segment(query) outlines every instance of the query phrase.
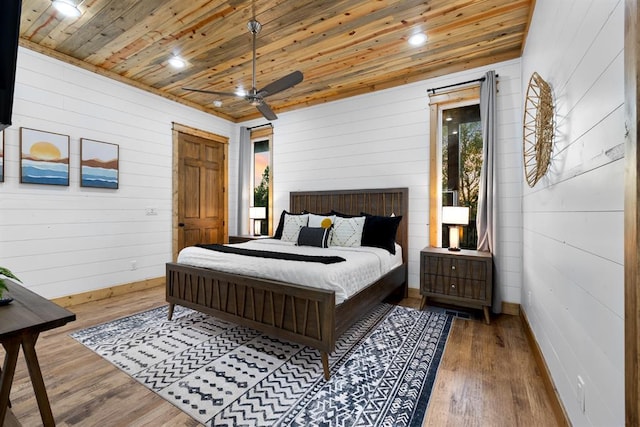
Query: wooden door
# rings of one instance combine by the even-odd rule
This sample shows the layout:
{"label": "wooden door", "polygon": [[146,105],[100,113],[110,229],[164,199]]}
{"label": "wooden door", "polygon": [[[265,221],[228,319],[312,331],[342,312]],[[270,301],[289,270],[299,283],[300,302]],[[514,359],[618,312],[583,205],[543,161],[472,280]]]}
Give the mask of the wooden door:
{"label": "wooden door", "polygon": [[226,197],[225,178],[226,174],[225,165],[225,158],[226,144],[194,135],[178,132],[178,232],[177,251],[187,246],[192,246],[196,244],[225,243],[225,201]]}

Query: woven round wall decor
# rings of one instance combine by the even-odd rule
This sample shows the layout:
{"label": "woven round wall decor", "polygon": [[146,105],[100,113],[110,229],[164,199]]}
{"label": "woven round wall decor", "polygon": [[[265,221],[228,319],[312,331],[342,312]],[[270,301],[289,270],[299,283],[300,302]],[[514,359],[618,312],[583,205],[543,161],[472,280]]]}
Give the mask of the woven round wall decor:
{"label": "woven round wall decor", "polygon": [[554,122],[552,92],[548,83],[542,79],[538,73],[534,72],[530,79],[526,95],[524,110],[523,143],[523,150],[525,177],[529,186],[533,187],[546,173],[549,165],[552,148],[552,144],[554,132]]}

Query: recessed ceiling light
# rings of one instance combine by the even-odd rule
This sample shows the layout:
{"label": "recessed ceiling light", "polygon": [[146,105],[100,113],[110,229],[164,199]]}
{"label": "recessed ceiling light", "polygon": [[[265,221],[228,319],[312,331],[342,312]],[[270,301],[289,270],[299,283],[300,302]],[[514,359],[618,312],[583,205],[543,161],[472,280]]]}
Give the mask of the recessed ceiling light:
{"label": "recessed ceiling light", "polygon": [[177,56],[172,56],[168,61],[168,62],[172,67],[177,68],[183,68],[186,66],[186,62],[181,58]]}
{"label": "recessed ceiling light", "polygon": [[216,101],[213,101],[214,106],[219,108],[220,107],[223,105],[222,101],[218,100],[214,100]]}
{"label": "recessed ceiling light", "polygon": [[73,0],[53,0],[52,5],[60,12],[66,16],[73,17],[80,17],[81,13],[76,4]]}
{"label": "recessed ceiling light", "polygon": [[419,46],[423,45],[426,41],[427,40],[427,36],[423,33],[416,33],[409,38],[408,42],[413,46]]}

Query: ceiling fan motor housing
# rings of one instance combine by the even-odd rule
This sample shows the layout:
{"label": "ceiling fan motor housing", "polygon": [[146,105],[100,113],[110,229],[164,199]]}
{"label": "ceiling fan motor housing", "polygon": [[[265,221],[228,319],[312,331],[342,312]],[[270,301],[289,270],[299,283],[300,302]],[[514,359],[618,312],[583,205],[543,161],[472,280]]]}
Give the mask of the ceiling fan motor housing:
{"label": "ceiling fan motor housing", "polygon": [[260,31],[262,27],[262,25],[257,21],[253,19],[247,23],[247,27],[249,31],[253,34],[258,34]]}

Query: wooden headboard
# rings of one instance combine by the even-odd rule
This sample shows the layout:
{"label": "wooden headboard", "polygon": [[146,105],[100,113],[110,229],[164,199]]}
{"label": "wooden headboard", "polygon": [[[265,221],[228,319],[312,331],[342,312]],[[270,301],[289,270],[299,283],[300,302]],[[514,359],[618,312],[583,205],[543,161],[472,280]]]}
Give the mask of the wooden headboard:
{"label": "wooden headboard", "polygon": [[397,216],[404,216],[399,225],[396,240],[402,247],[404,264],[408,263],[408,188],[389,188],[385,189],[369,189],[347,190],[290,192],[289,212],[298,212],[307,211],[317,213],[328,213],[332,210],[351,215],[358,215],[363,212],[373,215],[389,216],[393,214]]}

